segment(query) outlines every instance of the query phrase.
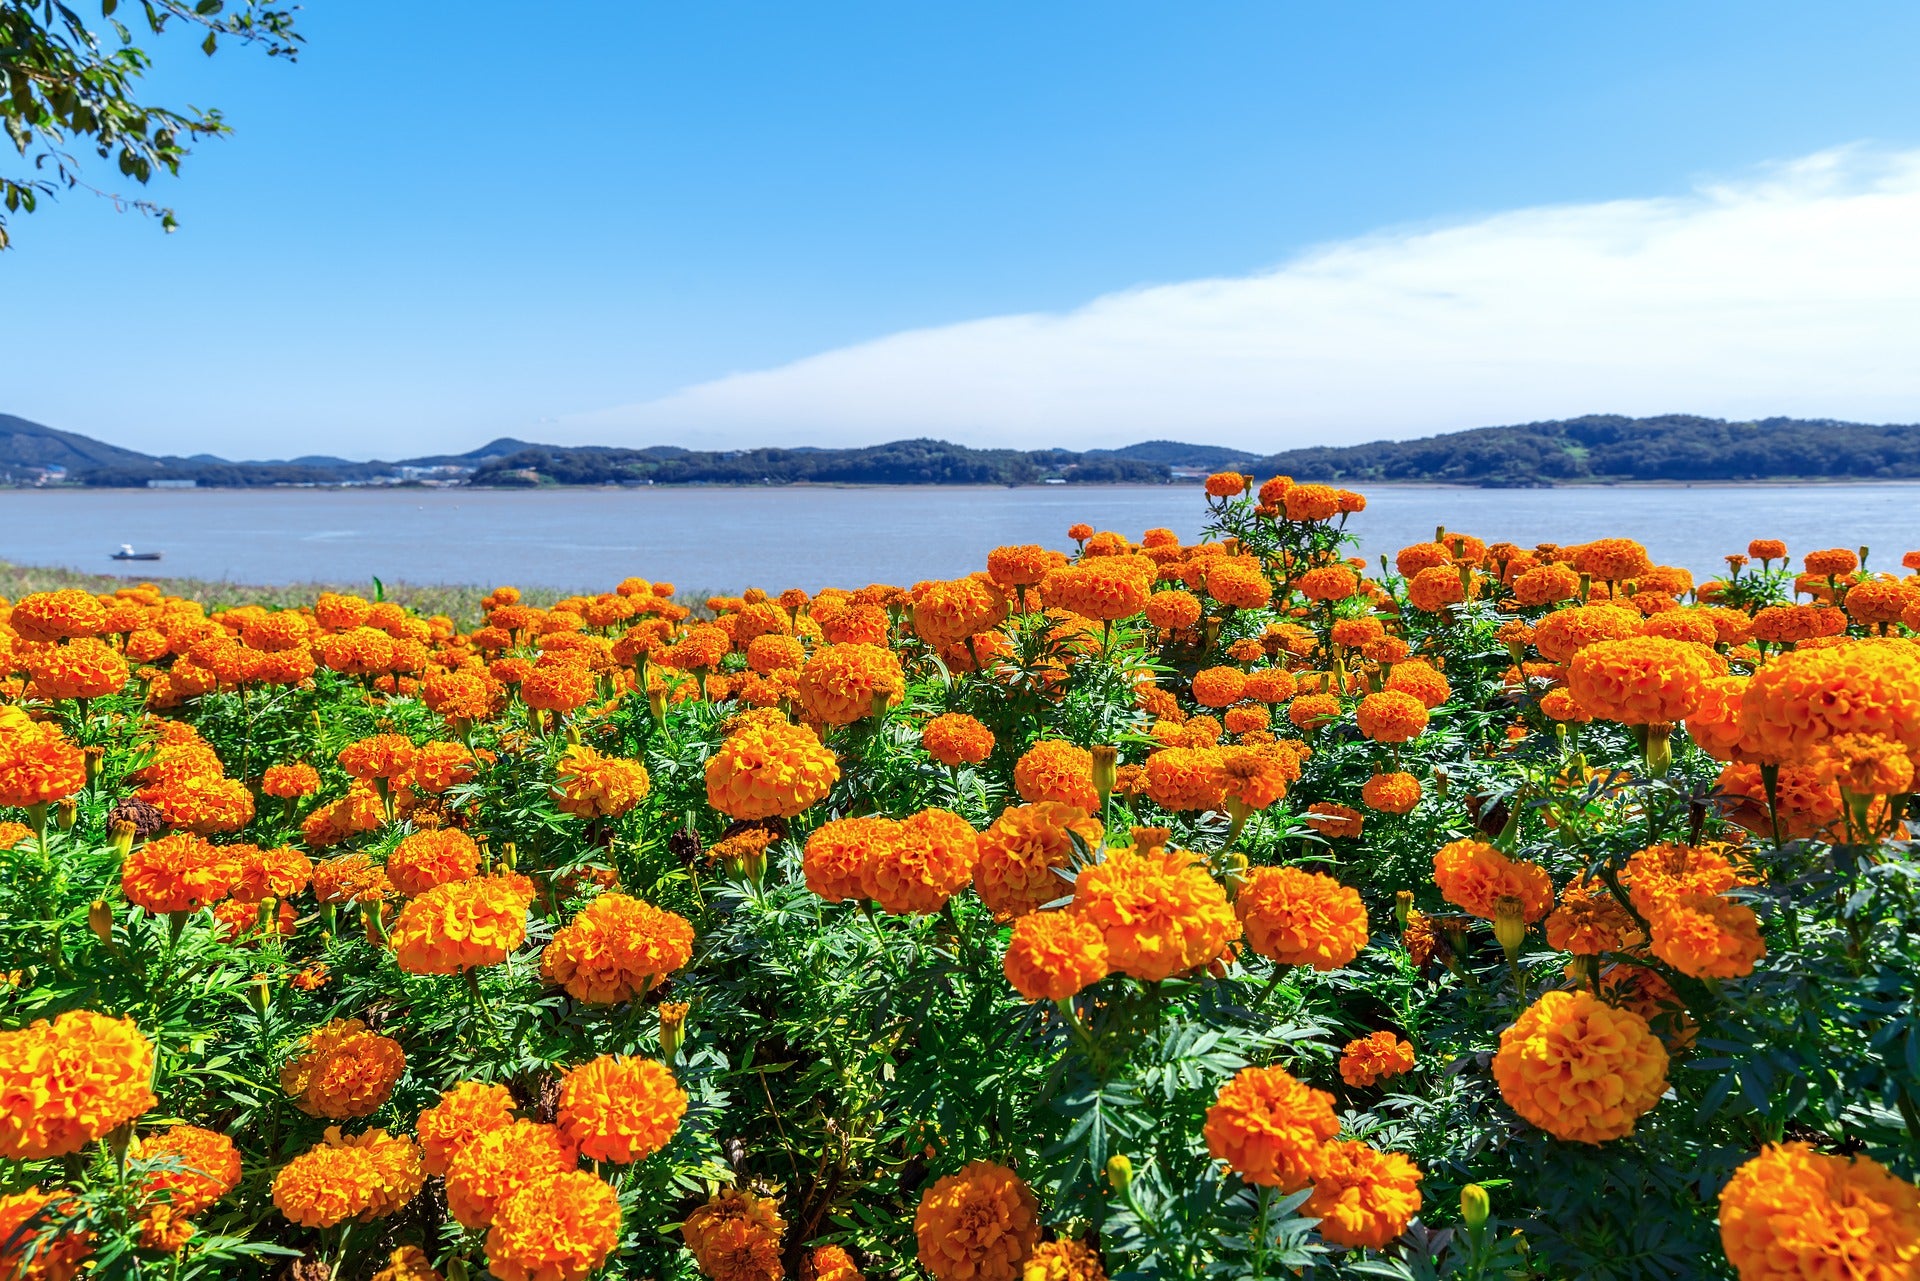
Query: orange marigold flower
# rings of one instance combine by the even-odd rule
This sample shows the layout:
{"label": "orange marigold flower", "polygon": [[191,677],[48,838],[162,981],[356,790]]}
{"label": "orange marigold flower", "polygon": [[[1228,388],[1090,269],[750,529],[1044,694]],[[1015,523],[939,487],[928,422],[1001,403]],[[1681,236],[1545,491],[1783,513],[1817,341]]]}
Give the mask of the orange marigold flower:
{"label": "orange marigold flower", "polygon": [[564,752],[556,767],[557,784],[554,795],[556,805],[564,812],[583,818],[617,818],[634,808],[650,791],[651,780],[644,766],[638,761],[606,756],[585,745],[572,745]]}
{"label": "orange marigold flower", "polygon": [[383,1105],[406,1066],[405,1054],[397,1040],[369,1031],[360,1019],[335,1019],[308,1035],[301,1051],[281,1069],[281,1087],[303,1113],[338,1120],[369,1115]]}
{"label": "orange marigold flower", "polygon": [[1445,845],[1434,855],[1434,877],[1444,899],[1472,915],[1491,920],[1495,918],[1497,900],[1507,896],[1520,901],[1525,922],[1539,921],[1554,906],[1553,882],[1543,868],[1531,862],[1513,860],[1488,843],[1472,840],[1458,840]]}
{"label": "orange marigold flower", "polygon": [[338,757],[341,767],[357,780],[393,779],[405,773],[412,764],[415,748],[410,739],[401,734],[380,734],[361,739],[341,750]]}
{"label": "orange marigold flower", "polygon": [[864,1277],[846,1250],[840,1246],[831,1244],[813,1248],[803,1265],[802,1281],[864,1281]]}
{"label": "orange marigold flower", "polygon": [[1451,566],[1422,569],[1407,582],[1408,599],[1414,608],[1429,613],[1437,613],[1450,605],[1461,603],[1465,598],[1465,589],[1461,579],[1462,571]]}
{"label": "orange marigold flower", "polygon": [[149,1087],[153,1071],[153,1049],[131,1018],[116,1019],[91,1011],[73,1010],[14,1031],[0,1033],[0,1157],[21,1161],[68,1155],[153,1107],[157,1101]]}
{"label": "orange marigold flower", "polygon": [[418,1246],[406,1245],[397,1248],[390,1252],[387,1265],[374,1274],[369,1281],[443,1281],[440,1275],[432,1266],[429,1256]]}
{"label": "orange marigold flower", "polygon": [[1038,545],[997,546],[987,555],[987,572],[996,584],[1009,588],[1037,585],[1057,562],[1058,554]]}
{"label": "orange marigold flower", "polygon": [[418,793],[437,794],[472,779],[475,774],[473,753],[461,743],[436,739],[417,748],[411,767],[399,782]]}
{"label": "orange marigold flower", "polygon": [[1516,602],[1524,607],[1537,607],[1573,598],[1580,592],[1579,574],[1564,564],[1548,564],[1534,567],[1520,573],[1512,580],[1512,588]]}
{"label": "orange marigold flower", "polygon": [[1739,675],[1712,676],[1700,685],[1698,701],[1694,709],[1685,719],[1686,730],[1696,745],[1716,760],[1730,761],[1741,742],[1741,703],[1749,677]]}
{"label": "orange marigold flower", "polygon": [[[75,1207],[70,1198],[61,1193],[31,1189],[15,1194],[0,1195],[0,1277],[10,1281],[69,1281],[81,1274],[92,1254],[92,1233],[68,1231],[59,1232],[45,1225],[44,1220],[31,1231],[24,1231],[29,1221],[40,1215],[56,1215]],[[26,1262],[29,1250],[34,1251],[31,1263]]]}
{"label": "orange marigold flower", "polygon": [[1272,585],[1258,567],[1240,561],[1216,558],[1204,569],[1204,587],[1207,594],[1220,604],[1237,609],[1257,609],[1265,607],[1272,598]]}
{"label": "orange marigold flower", "polygon": [[1547,917],[1544,929],[1549,946],[1576,955],[1595,956],[1608,952],[1624,951],[1643,943],[1644,939],[1633,919],[1603,882],[1581,876],[1570,882],[1562,892],[1559,906]]}
{"label": "orange marigold flower", "polygon": [[415,1133],[421,1148],[423,1168],[429,1176],[445,1175],[454,1156],[479,1134],[506,1126],[512,1121],[513,1098],[506,1086],[475,1081],[463,1081],[441,1094],[439,1102],[421,1112],[415,1123]]}
{"label": "orange marigold flower", "polygon": [[1329,802],[1318,802],[1309,806],[1302,818],[1305,823],[1324,836],[1336,839],[1359,839],[1363,828],[1365,816],[1350,807]]}
{"label": "orange marigold flower", "polygon": [[1024,1263],[1039,1242],[1040,1230],[1037,1200],[1025,1182],[1004,1166],[983,1160],[970,1163],[956,1173],[940,1178],[924,1193],[914,1219],[919,1263],[938,1281],[1020,1281]]}
{"label": "orange marigold flower", "polygon": [[1331,1094],[1305,1085],[1278,1066],[1244,1068],[1222,1087],[1214,1104],[1209,1107],[1203,1131],[1209,1152],[1250,1183],[1296,1192],[1310,1181],[1312,1162],[1319,1148],[1339,1133]]}
{"label": "orange marigold flower", "polygon": [[1074,886],[1071,910],[1100,929],[1106,940],[1111,968],[1146,982],[1159,981],[1212,962],[1242,930],[1224,891],[1194,855],[1185,851],[1131,847],[1110,851],[1105,859],[1082,870]]}
{"label": "orange marigold flower", "polygon": [[1716,675],[1710,650],[1701,645],[1652,636],[1600,641],[1584,647],[1568,660],[1568,686],[1573,696],[1590,715],[1628,725],[1670,725],[1683,720],[1699,708],[1704,684]]}
{"label": "orange marigold flower", "polygon": [[1616,605],[1603,603],[1572,607],[1555,611],[1540,621],[1534,628],[1534,645],[1543,658],[1552,663],[1567,663],[1584,647],[1604,641],[1638,637],[1642,618],[1639,611]]}
{"label": "orange marigold flower", "polygon": [[100,698],[117,692],[125,686],[129,675],[128,665],[109,645],[95,638],[86,637],[34,652],[28,658],[27,669],[32,678],[31,694],[50,701]]}
{"label": "orange marigold flower", "polygon": [[280,799],[296,799],[317,793],[320,786],[319,776],[312,766],[302,762],[267,767],[263,776],[261,790],[264,795]]}
{"label": "orange marigold flower", "polygon": [[140,790],[137,798],[154,806],[168,825],[179,830],[205,835],[237,831],[253,820],[255,810],[251,792],[241,781],[219,777],[191,777]]}
{"label": "orange marigold flower", "polygon": [[1427,707],[1421,700],[1411,694],[1388,689],[1366,695],[1356,707],[1356,720],[1361,733],[1370,740],[1387,743],[1406,743],[1419,736],[1426,728],[1429,719]]}
{"label": "orange marigold flower", "polygon": [[568,924],[557,930],[541,956],[542,981],[561,986],[576,999],[590,1004],[609,1004],[630,1000],[691,961],[695,931],[685,918],[623,893],[602,893]]}
{"label": "orange marigold flower", "polygon": [[394,888],[407,897],[416,897],[439,885],[474,877],[479,870],[480,856],[477,845],[467,834],[452,827],[415,832],[405,837],[388,856],[385,871]]}
{"label": "orange marigold flower", "polygon": [[216,1203],[238,1184],[242,1171],[239,1151],[227,1135],[183,1123],[135,1141],[130,1155],[146,1167],[144,1192],[149,1201],[162,1197],[175,1218],[195,1216]]}
{"label": "orange marigold flower", "polygon": [[977,853],[977,833],[961,816],[943,809],[929,807],[898,823],[894,838],[878,847],[862,868],[861,894],[875,901],[890,914],[927,914],[939,911],[949,899],[972,879]]}
{"label": "orange marigold flower", "polygon": [[1149,623],[1164,631],[1180,631],[1198,624],[1203,611],[1199,599],[1185,590],[1176,589],[1154,592],[1148,597],[1143,608]]}
{"label": "orange marigold flower", "polygon": [[1312,1155],[1309,1166],[1313,1190],[1301,1207],[1302,1214],[1320,1219],[1317,1230],[1324,1241],[1340,1246],[1381,1250],[1401,1235],[1420,1208],[1422,1201],[1418,1185],[1424,1175],[1404,1154],[1378,1151],[1364,1142],[1349,1140],[1322,1145]]}
{"label": "orange marigold flower", "polygon": [[1345,567],[1336,565],[1312,569],[1301,575],[1293,584],[1308,600],[1330,603],[1348,599],[1359,591],[1359,580],[1353,572]]}
{"label": "orange marigold flower", "polygon": [[1141,613],[1158,579],[1158,566],[1145,556],[1111,555],[1086,559],[1051,570],[1040,584],[1041,598],[1049,609],[1061,609],[1088,619],[1111,622]]}
{"label": "orange marigold flower", "polygon": [[1288,520],[1298,522],[1318,522],[1330,519],[1341,512],[1340,492],[1333,487],[1321,484],[1296,484],[1287,488],[1281,500]]}
{"label": "orange marigold flower", "polygon": [[1403,772],[1375,773],[1363,785],[1361,795],[1363,803],[1371,808],[1385,813],[1406,814],[1417,806],[1422,796],[1421,784],[1413,775]]}
{"label": "orange marigold flower", "polygon": [[1227,498],[1237,496],[1245,491],[1249,482],[1248,478],[1241,474],[1230,472],[1222,472],[1209,475],[1204,484],[1205,491],[1209,496],[1217,498]]}
{"label": "orange marigold flower", "polygon": [[322,1142],[282,1166],[274,1181],[273,1202],[289,1220],[306,1227],[327,1229],[349,1219],[368,1220],[390,1215],[405,1207],[422,1188],[425,1177],[413,1140],[377,1129],[346,1138],[337,1127],[329,1127]]}
{"label": "orange marigold flower", "polygon": [[1579,572],[1601,582],[1618,582],[1637,578],[1654,567],[1644,546],[1634,540],[1622,538],[1603,538],[1573,549],[1573,566]]}
{"label": "orange marigold flower", "polygon": [[555,1126],[515,1119],[508,1124],[476,1134],[453,1154],[445,1180],[448,1211],[461,1225],[473,1229],[490,1226],[500,1205],[516,1193],[546,1177],[574,1170],[579,1156],[571,1139]]}
{"label": "orange marigold flower", "polygon": [[[1271,742],[1220,749],[1218,768],[1229,812],[1239,813],[1236,805],[1248,813],[1264,811],[1285,797],[1288,786],[1300,776],[1300,759],[1295,753],[1279,743]],[[1230,723],[1234,713],[1228,713]]]}
{"label": "orange marigold flower", "polygon": [[1344,1047],[1339,1064],[1340,1075],[1347,1084],[1358,1088],[1370,1086],[1381,1080],[1395,1077],[1411,1070],[1415,1061],[1415,1052],[1411,1043],[1385,1029],[1351,1041]]}
{"label": "orange marigold flower", "polygon": [[746,724],[728,736],[708,762],[705,777],[709,805],[732,818],[747,820],[798,815],[825,797],[841,774],[836,759],[811,731],[779,721],[759,721]]}
{"label": "orange marigold flower", "polygon": [[1248,873],[1233,906],[1244,927],[1249,948],[1282,964],[1304,964],[1321,971],[1338,970],[1351,962],[1368,943],[1368,916],[1357,892],[1324,874],[1283,867],[1259,867]]}
{"label": "orange marigold flower", "polygon": [[1288,708],[1288,719],[1295,727],[1305,731],[1312,731],[1331,723],[1339,718],[1341,709],[1338,697],[1328,693],[1305,693],[1292,699]]}
{"label": "orange marigold flower", "polygon": [[1776,539],[1758,539],[1750,541],[1747,554],[1752,558],[1767,561],[1787,558],[1787,547],[1784,541]]}
{"label": "orange marigold flower", "polygon": [[[914,630],[921,639],[938,649],[963,643],[967,637],[997,628],[1008,616],[1007,594],[984,575],[948,581],[927,581],[916,584],[911,593],[911,605]],[[830,615],[825,618],[816,617],[825,633],[835,619]],[[884,625],[885,613],[866,606],[878,615]],[[883,628],[872,640],[884,639]]]}
{"label": "orange marigold flower", "polygon": [[85,757],[79,749],[68,742],[54,725],[32,722],[18,708],[0,707],[0,806],[32,807],[60,800],[86,787]]}
{"label": "orange marigold flower", "polygon": [[452,881],[432,886],[406,904],[391,931],[390,941],[401,971],[416,974],[450,974],[503,962],[525,939],[527,910],[532,895],[521,882],[506,877],[494,876]]}
{"label": "orange marigold flower", "polygon": [[603,1055],[566,1072],[561,1079],[556,1124],[583,1156],[591,1160],[630,1164],[644,1159],[664,1147],[677,1132],[689,1100],[665,1065],[655,1060]]}
{"label": "orange marigold flower", "polygon": [[1671,898],[1693,893],[1716,895],[1742,884],[1739,872],[1719,849],[1681,844],[1660,844],[1644,848],[1631,855],[1619,878],[1628,890],[1634,909],[1644,917],[1652,917],[1660,904]]}
{"label": "orange marigold flower", "polygon": [[984,762],[991,754],[995,744],[994,736],[988,728],[973,717],[962,713],[945,713],[927,722],[922,731],[922,744],[935,761],[950,768]]}
{"label": "orange marigold flower", "polygon": [[1526,1120],[1560,1139],[1594,1144],[1630,1135],[1639,1116],[1653,1107],[1667,1087],[1668,1054],[1643,1017],[1629,1010],[1612,1008],[1583,990],[1546,992],[1503,1034],[1491,1066],[1503,1097]]}
{"label": "orange marigold flower", "polygon": [[1410,660],[1396,663],[1384,682],[1384,690],[1413,695],[1426,709],[1431,710],[1444,704],[1452,695],[1451,685],[1444,675],[1425,661]]}
{"label": "orange marigold flower", "polygon": [[383,868],[373,863],[368,855],[356,852],[321,861],[314,866],[312,883],[316,900],[322,904],[337,903],[376,902],[384,900],[395,892]]}
{"label": "orange marigold flower", "polygon": [[808,659],[795,682],[796,695],[808,719],[832,726],[850,725],[873,715],[877,700],[885,700],[882,705],[898,702],[905,689],[905,676],[898,656],[891,650],[879,645],[855,643],[824,645]]}
{"label": "orange marigold flower", "polygon": [[1920,672],[1910,640],[1861,640],[1830,648],[1798,651],[1778,656],[1754,673],[1741,699],[1742,742],[1739,757],[1764,764],[1803,761],[1830,738],[1849,734],[1874,736],[1902,743],[1912,755],[1920,756]]}
{"label": "orange marigold flower", "polygon": [[1659,901],[1649,919],[1652,952],[1679,971],[1696,978],[1730,978],[1748,975],[1767,949],[1759,934],[1758,919],[1750,908],[1712,894],[1695,892],[1669,896]]}
{"label": "orange marigold flower", "polygon": [[129,901],[156,914],[195,911],[227,897],[241,877],[241,866],[230,847],[218,847],[191,833],[181,832],[144,843],[128,853],[121,866],[122,891]]}
{"label": "orange marigold flower", "polygon": [[1221,666],[1204,669],[1193,676],[1190,688],[1195,701],[1206,707],[1219,708],[1228,707],[1243,697],[1247,681],[1247,675],[1236,667]]}
{"label": "orange marigold flower", "polygon": [[1011,985],[1028,1001],[1067,999],[1110,973],[1108,946],[1099,927],[1077,914],[1066,912],[1032,912],[1015,919],[1004,962],[1004,971]]}
{"label": "orange marigold flower", "polygon": [[22,640],[39,643],[51,643],[70,638],[96,635],[106,629],[107,613],[99,598],[87,592],[75,589],[63,589],[51,592],[35,593],[24,596],[13,606],[6,622]]}
{"label": "orange marigold flower", "polygon": [[1168,747],[1152,753],[1145,763],[1145,787],[1150,798],[1164,809],[1175,812],[1214,810],[1224,805],[1227,781],[1222,753],[1209,747]]}
{"label": "orange marigold flower", "polygon": [[1852,551],[1845,549],[1826,549],[1806,553],[1802,559],[1806,572],[1824,577],[1838,577],[1853,573],[1859,566],[1858,556]]}
{"label": "orange marigold flower", "polygon": [[1719,1196],[1720,1234],[1725,1253],[1743,1281],[1795,1281],[1828,1277],[1864,1281],[1900,1281],[1920,1266],[1920,1191],[1865,1155],[1842,1157],[1815,1152],[1804,1142],[1767,1146],[1737,1169]]}
{"label": "orange marigold flower", "polygon": [[1062,1239],[1040,1243],[1029,1255],[1023,1267],[1022,1281],[1106,1281],[1106,1275],[1099,1254],[1075,1239]]}
{"label": "orange marigold flower", "polygon": [[831,903],[867,897],[868,868],[901,837],[901,823],[873,815],[829,820],[809,836],[803,855],[803,870],[809,890]]}
{"label": "orange marigold flower", "polygon": [[1027,750],[1016,763],[1014,771],[1015,786],[1022,798],[1031,804],[1054,803],[1072,806],[1090,812],[1099,808],[1100,800],[1092,779],[1092,754],[1087,750],[1060,740],[1041,740]]}
{"label": "orange marigold flower", "polygon": [[715,1281],[779,1281],[784,1275],[780,1244],[787,1225],[779,1215],[777,1202],[743,1190],[729,1188],[690,1213],[682,1226],[682,1235],[702,1272]]}
{"label": "orange marigold flower", "polygon": [[978,837],[974,884],[984,904],[1000,919],[1024,915],[1068,894],[1071,886],[1059,873],[1073,862],[1076,836],[1090,853],[1100,850],[1104,833],[1102,823],[1080,807],[1047,802],[1008,808]]}
{"label": "orange marigold flower", "polygon": [[622,1215],[617,1194],[610,1185],[589,1172],[574,1170],[547,1175],[505,1198],[496,1209],[486,1240],[488,1270],[502,1281],[583,1281],[600,1268],[619,1245]]}

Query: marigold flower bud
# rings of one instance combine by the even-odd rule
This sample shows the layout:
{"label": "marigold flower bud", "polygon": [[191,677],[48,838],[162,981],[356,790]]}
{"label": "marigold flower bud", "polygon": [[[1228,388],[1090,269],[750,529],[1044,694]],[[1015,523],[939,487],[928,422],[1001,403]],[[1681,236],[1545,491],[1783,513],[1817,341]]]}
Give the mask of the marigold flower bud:
{"label": "marigold flower bud", "polygon": [[1478,1183],[1471,1183],[1461,1188],[1460,1201],[1463,1220],[1469,1229],[1477,1230],[1484,1227],[1490,1216],[1490,1199],[1486,1190]]}

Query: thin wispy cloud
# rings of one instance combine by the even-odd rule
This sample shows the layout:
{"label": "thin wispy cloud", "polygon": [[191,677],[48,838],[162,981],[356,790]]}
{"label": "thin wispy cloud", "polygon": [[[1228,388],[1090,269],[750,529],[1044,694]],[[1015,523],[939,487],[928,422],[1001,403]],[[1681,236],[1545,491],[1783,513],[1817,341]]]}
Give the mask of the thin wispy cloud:
{"label": "thin wispy cloud", "polygon": [[1320,247],[1261,274],[1144,287],[1103,296],[1067,313],[1006,315],[903,333],[683,389],[662,399],[561,419],[556,438],[610,443],[845,444],[931,435],[978,444],[1093,446],[1160,436],[1271,449],[1321,442],[1348,442],[1593,412],[1820,416],[1920,421],[1920,152],[1829,151],[1674,197],[1522,209],[1453,224],[1382,233]]}

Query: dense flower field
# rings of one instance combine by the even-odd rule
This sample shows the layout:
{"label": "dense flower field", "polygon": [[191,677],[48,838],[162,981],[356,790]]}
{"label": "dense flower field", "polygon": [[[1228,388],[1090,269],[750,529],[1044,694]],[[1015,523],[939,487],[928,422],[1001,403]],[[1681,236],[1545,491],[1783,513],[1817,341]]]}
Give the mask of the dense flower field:
{"label": "dense flower field", "polygon": [[1446,530],[1374,568],[1347,558],[1359,494],[1223,474],[1209,481],[1207,542],[1071,529],[1076,555],[1001,546],[972,578],[676,603],[671,586],[637,579],[541,610],[500,587],[474,631],[356,596],[214,612],[151,588],[33,593],[0,614],[0,1277],[578,1278],[1061,1281],[1114,1277],[1913,1278],[1920,1275],[1920,935],[1908,814],[1920,744],[1920,579],[1868,569],[1866,553],[1755,543],[1704,584],[1624,538],[1525,549]]}

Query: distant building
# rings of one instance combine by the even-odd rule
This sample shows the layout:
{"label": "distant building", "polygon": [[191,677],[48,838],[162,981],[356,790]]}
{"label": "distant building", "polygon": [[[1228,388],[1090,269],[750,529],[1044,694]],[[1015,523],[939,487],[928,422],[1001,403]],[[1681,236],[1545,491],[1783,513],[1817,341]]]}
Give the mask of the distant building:
{"label": "distant building", "polygon": [[197,480],[191,479],[156,479],[147,479],[146,486],[151,489],[192,489],[197,488]]}

